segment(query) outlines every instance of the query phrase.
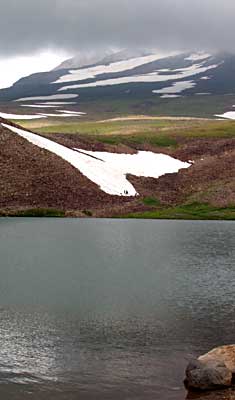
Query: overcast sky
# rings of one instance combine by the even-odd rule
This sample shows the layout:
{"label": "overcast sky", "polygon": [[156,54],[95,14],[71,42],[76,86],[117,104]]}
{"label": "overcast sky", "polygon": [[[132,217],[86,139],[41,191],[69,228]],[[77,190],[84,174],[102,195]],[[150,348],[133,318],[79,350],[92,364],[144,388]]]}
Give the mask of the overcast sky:
{"label": "overcast sky", "polygon": [[10,86],[19,79],[30,74],[38,72],[42,72],[50,70],[54,68],[59,64],[67,57],[66,53],[60,52],[42,51],[44,52],[39,52],[26,56],[15,56],[0,58],[0,88],[6,88]]}
{"label": "overcast sky", "polygon": [[18,56],[26,56],[47,50],[54,54],[63,51],[69,54],[111,48],[140,47],[147,48],[156,48],[160,50],[194,50],[198,49],[213,50],[228,50],[235,51],[234,35],[235,31],[235,0],[229,0],[38,0],[0,0],[1,19],[0,30],[0,60]]}
{"label": "overcast sky", "polygon": [[99,47],[114,46],[122,47],[131,46],[145,46],[175,49],[184,48],[216,48],[235,49],[234,37],[235,27],[235,0],[229,0],[38,0],[0,0],[1,19],[0,30],[0,51],[1,55],[29,53],[38,49],[53,48],[63,48],[69,51],[75,51]]}

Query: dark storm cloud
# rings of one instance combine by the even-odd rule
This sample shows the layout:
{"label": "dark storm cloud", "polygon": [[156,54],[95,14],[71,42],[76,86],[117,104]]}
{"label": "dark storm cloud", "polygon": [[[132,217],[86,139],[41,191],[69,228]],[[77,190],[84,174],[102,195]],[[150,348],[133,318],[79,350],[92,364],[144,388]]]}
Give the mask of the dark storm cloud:
{"label": "dark storm cloud", "polygon": [[235,50],[234,36],[235,32],[235,0],[230,0],[0,0],[1,21],[0,26],[0,56],[28,53],[46,48],[59,48],[74,52],[78,51],[91,50],[110,47],[148,47],[164,49],[196,49]]}

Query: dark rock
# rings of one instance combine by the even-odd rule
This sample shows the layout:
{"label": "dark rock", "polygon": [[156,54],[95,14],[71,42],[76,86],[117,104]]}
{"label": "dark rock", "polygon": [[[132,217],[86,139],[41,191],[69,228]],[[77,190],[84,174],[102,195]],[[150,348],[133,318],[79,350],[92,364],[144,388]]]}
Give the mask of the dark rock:
{"label": "dark rock", "polygon": [[188,392],[187,396],[185,400],[235,400],[235,390],[232,388],[225,388],[227,389],[212,391],[203,391],[199,392],[194,391]]}
{"label": "dark rock", "polygon": [[195,360],[190,362],[186,370],[186,377],[185,384],[188,389],[199,390],[214,390],[225,387],[230,387],[232,384],[232,372],[226,367],[225,363],[217,360],[210,360],[205,363],[199,360]]}

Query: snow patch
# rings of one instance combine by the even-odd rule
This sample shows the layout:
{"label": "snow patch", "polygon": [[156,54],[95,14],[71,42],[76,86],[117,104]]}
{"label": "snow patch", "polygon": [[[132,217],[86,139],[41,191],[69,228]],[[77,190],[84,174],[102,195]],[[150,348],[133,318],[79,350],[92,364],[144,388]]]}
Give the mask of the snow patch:
{"label": "snow patch", "polygon": [[16,120],[30,120],[42,118],[45,118],[45,116],[41,115],[23,115],[17,114],[1,113],[0,111],[0,117],[5,118],[3,119]]}
{"label": "snow patch", "polygon": [[55,110],[60,113],[57,114],[43,113],[38,114],[43,116],[46,117],[55,117],[53,118],[62,117],[67,118],[76,117],[80,117],[85,114],[79,112],[73,113],[67,112],[63,112],[59,110]]}
{"label": "snow patch", "polygon": [[57,112],[68,114],[84,115],[85,115],[88,113],[82,112],[73,111],[61,110],[57,110]]}
{"label": "snow patch", "polygon": [[40,96],[36,97],[32,97],[20,98],[14,101],[16,102],[31,101],[50,100],[65,99],[69,99],[76,98],[80,95],[76,94],[55,94],[57,95]]}
{"label": "snow patch", "polygon": [[74,105],[78,103],[74,102],[65,102],[67,101],[63,102],[57,102],[54,101],[50,102],[44,102],[39,104],[42,105],[52,105],[56,106],[65,105]]}
{"label": "snow patch", "polygon": [[171,94],[175,94],[183,92],[185,90],[195,87],[196,85],[197,84],[192,81],[181,81],[177,82],[174,82],[172,86],[163,88],[158,90],[155,90],[151,91],[154,93],[161,94],[167,94],[167,95]]}
{"label": "snow patch", "polygon": [[72,165],[90,180],[99,186],[101,190],[111,195],[126,196],[136,196],[138,194],[133,185],[127,180],[126,175],[129,174],[140,176],[157,178],[167,173],[175,173],[184,168],[189,168],[192,164],[182,162],[167,155],[154,153],[145,151],[141,151],[134,155],[86,151],[78,149],[70,149],[41,136],[32,133],[22,129],[16,128],[6,124],[1,125],[19,135],[38,147],[43,148],[57,155]]}
{"label": "snow patch", "polygon": [[227,112],[223,114],[217,114],[215,115],[216,117],[228,119],[235,120],[235,111],[229,111],[231,112]]}
{"label": "snow patch", "polygon": [[[86,115],[86,113],[82,112],[69,111],[65,110],[54,110],[57,112],[53,114],[51,113],[45,113],[41,112],[34,115],[25,115],[17,114],[1,113],[0,111],[0,117],[10,120],[29,120],[45,118],[52,117],[56,118],[59,117],[69,118],[76,117],[80,117],[84,115]],[[39,108],[45,108],[43,106],[39,106]],[[28,107],[32,107],[29,105],[30,106],[25,105],[23,106]],[[52,106],[47,106],[48,107],[52,107]],[[57,107],[58,106],[53,106],[53,107]],[[31,106],[34,107],[36,106]]]}
{"label": "snow patch", "polygon": [[208,92],[203,92],[201,93],[195,93],[196,96],[202,96],[208,95],[212,94]]}
{"label": "snow patch", "polygon": [[140,151],[136,154],[123,154],[104,152],[91,151],[76,149],[91,156],[96,157],[103,161],[107,163],[113,168],[117,169],[124,174],[129,174],[134,175],[140,177],[148,177],[157,178],[168,173],[173,173],[177,172],[182,168],[188,168],[191,164],[182,162],[167,155],[163,154],[158,154],[148,151]]}
{"label": "snow patch", "polygon": [[181,95],[171,94],[165,94],[160,96],[162,97],[160,98],[164,98],[162,99],[167,98],[176,98],[183,97]]}

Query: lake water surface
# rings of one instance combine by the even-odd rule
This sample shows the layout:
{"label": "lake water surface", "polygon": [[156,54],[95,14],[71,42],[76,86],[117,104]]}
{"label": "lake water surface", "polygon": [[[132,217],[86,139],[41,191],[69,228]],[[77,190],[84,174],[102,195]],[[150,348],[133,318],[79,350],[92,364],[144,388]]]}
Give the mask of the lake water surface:
{"label": "lake water surface", "polygon": [[189,359],[218,345],[235,342],[235,223],[227,222],[145,221],[125,220],[23,219],[0,219],[0,398],[6,400],[73,400],[78,399],[83,400],[125,400],[129,399],[184,400],[187,396],[182,383],[185,367]]}

